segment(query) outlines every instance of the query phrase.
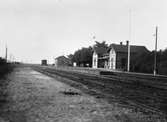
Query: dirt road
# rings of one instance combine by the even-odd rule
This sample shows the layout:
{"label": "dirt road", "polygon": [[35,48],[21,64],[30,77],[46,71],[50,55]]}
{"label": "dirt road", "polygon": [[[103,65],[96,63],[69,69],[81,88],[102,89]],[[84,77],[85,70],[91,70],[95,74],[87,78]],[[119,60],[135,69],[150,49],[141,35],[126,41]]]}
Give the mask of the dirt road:
{"label": "dirt road", "polygon": [[104,99],[98,99],[86,94],[79,90],[71,87],[57,80],[47,76],[35,71],[28,67],[19,67],[8,77],[9,83],[7,90],[8,95],[7,98],[7,102],[0,111],[0,122],[155,122],[164,122],[165,120],[157,115],[151,115],[153,116],[143,114],[139,112],[135,112],[130,109],[121,107],[116,104],[118,103],[111,104],[107,103]]}

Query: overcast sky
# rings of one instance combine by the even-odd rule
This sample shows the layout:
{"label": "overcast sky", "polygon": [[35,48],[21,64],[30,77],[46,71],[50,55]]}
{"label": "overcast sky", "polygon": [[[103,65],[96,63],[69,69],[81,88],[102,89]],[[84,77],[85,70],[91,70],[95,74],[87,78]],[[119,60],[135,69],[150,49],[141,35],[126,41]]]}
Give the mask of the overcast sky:
{"label": "overcast sky", "polygon": [[4,56],[5,43],[7,44],[9,49],[9,58],[11,54],[19,61],[29,61],[36,63],[40,63],[40,60],[44,58],[48,59],[51,64],[53,62],[53,58],[62,55],[67,55],[82,47],[87,47],[94,44],[93,36],[96,36],[96,41],[101,41],[106,40],[107,44],[115,43],[124,42],[129,39],[129,11],[131,8],[131,38],[130,43],[137,45],[144,45],[150,50],[154,50],[155,37],[153,36],[155,32],[155,28],[156,24],[159,28],[158,41],[158,49],[163,49],[167,48],[167,0],[0,0],[0,56]]}

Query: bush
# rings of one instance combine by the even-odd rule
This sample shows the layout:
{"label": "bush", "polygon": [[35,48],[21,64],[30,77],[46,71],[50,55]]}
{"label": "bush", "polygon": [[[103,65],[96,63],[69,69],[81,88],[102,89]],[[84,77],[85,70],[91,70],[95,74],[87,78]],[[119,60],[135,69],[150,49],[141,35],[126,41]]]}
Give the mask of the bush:
{"label": "bush", "polygon": [[13,69],[14,68],[13,65],[12,65],[8,63],[7,63],[5,59],[0,58],[0,110],[1,108],[7,101],[7,93],[6,89],[8,88],[6,88],[8,85],[8,80],[5,80],[5,75],[11,72]]}
{"label": "bush", "polygon": [[0,78],[3,78],[6,74],[11,72],[13,70],[13,66],[9,63],[7,63],[5,59],[0,58]]}

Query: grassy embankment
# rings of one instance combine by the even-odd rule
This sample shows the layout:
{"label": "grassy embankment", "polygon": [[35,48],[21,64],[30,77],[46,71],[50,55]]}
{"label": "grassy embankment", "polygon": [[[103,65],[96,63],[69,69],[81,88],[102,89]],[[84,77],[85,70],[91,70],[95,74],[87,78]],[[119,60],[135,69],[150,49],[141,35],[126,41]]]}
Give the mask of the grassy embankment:
{"label": "grassy embankment", "polygon": [[6,103],[6,99],[7,95],[6,88],[8,84],[8,81],[6,79],[6,75],[11,72],[12,72],[12,71],[14,67],[12,64],[5,62],[7,61],[1,58],[0,59],[0,106],[1,108],[3,104]]}

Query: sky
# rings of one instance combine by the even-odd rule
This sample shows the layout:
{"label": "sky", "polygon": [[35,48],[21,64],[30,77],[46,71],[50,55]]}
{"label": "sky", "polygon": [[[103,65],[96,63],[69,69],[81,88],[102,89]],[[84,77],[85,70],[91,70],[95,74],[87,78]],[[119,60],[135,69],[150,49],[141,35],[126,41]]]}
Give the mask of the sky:
{"label": "sky", "polygon": [[[5,44],[8,48],[8,58],[14,60],[32,63],[39,63],[43,59],[47,59],[49,63],[53,63],[54,59],[58,56],[70,54],[83,47],[92,46],[96,40],[100,42],[104,40],[109,44],[114,43],[119,43],[122,41],[125,45],[126,40],[130,40],[130,44],[137,45],[143,45],[147,47],[150,51],[154,50],[155,40],[155,27],[158,26],[158,50],[167,48],[167,0],[0,0],[0,56],[3,57],[5,56]],[[97,38],[93,39],[94,35]]]}

